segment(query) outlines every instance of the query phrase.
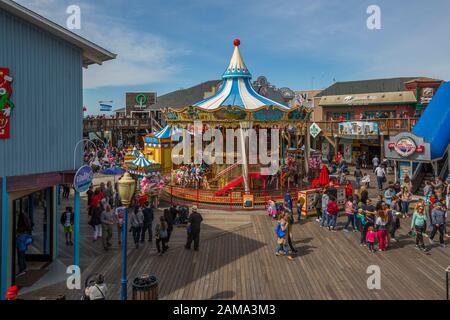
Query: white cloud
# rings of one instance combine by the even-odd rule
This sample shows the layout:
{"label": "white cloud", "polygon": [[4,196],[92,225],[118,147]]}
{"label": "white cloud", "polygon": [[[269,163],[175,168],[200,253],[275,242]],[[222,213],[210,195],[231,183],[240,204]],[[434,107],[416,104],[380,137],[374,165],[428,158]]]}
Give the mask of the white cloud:
{"label": "white cloud", "polygon": [[89,89],[104,86],[140,85],[158,82],[166,81],[180,70],[181,66],[171,63],[171,58],[186,53],[187,51],[175,48],[159,37],[151,34],[132,30],[118,26],[111,27],[88,24],[86,33],[90,34],[89,39],[103,46],[109,50],[118,54],[118,59],[104,63],[102,66],[95,65],[88,68],[84,73],[84,87]]}
{"label": "white cloud", "polygon": [[47,0],[18,0],[19,3],[36,12],[64,26],[67,16],[66,9],[69,4],[78,4],[81,8],[81,30],[76,32],[87,39],[118,55],[116,60],[106,62],[102,65],[93,65],[83,71],[84,89],[90,89],[108,86],[120,86],[143,85],[166,81],[180,70],[181,66],[173,63],[171,59],[176,56],[186,54],[188,51],[173,44],[156,35],[137,28],[132,29],[120,18],[109,16],[93,4],[81,2],[71,3],[67,1]]}

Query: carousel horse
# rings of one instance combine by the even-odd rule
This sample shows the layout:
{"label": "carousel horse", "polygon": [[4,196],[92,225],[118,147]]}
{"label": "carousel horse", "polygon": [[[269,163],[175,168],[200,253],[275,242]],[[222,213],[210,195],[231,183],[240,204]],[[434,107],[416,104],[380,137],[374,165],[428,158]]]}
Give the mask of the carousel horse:
{"label": "carousel horse", "polygon": [[141,181],[140,185],[141,187],[141,191],[142,193],[146,193],[150,192],[150,180],[146,177],[144,177]]}
{"label": "carousel horse", "polygon": [[202,185],[204,189],[208,189],[209,190],[210,188],[208,180],[206,174],[204,177],[203,175]]}

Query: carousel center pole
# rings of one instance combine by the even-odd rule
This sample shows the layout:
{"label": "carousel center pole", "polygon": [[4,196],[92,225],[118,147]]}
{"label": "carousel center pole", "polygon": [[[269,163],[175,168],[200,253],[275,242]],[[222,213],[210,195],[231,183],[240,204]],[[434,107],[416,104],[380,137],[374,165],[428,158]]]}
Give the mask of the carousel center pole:
{"label": "carousel center pole", "polygon": [[245,192],[247,193],[251,190],[249,188],[248,175],[248,170],[246,148],[246,140],[245,138],[247,134],[247,130],[249,126],[250,126],[248,122],[240,122],[240,126],[241,128],[240,132],[241,144],[241,148],[242,168],[242,176],[243,176]]}

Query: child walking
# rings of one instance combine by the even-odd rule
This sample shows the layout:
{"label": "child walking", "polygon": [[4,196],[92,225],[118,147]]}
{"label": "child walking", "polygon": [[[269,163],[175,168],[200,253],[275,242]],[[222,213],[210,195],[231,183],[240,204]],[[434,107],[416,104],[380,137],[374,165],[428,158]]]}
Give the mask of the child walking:
{"label": "child walking", "polygon": [[66,208],[65,212],[61,215],[60,223],[62,224],[64,228],[64,232],[66,241],[66,245],[69,246],[69,245],[73,246],[72,237],[74,221],[73,207],[66,207]]}
{"label": "child walking", "polygon": [[369,252],[373,253],[375,252],[374,245],[376,237],[376,231],[375,233],[373,226],[369,227],[366,236],[366,241],[368,248]]}

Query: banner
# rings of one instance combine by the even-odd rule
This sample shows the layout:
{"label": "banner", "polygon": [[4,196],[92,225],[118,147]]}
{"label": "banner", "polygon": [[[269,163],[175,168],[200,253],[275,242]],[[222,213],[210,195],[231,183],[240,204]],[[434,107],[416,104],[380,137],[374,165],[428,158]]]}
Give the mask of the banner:
{"label": "banner", "polygon": [[322,142],[322,160],[324,161],[328,161],[328,157],[330,153],[330,144],[326,140]]}
{"label": "banner", "polygon": [[344,158],[347,163],[351,163],[353,162],[352,155],[352,142],[346,142],[343,144],[344,148]]}
{"label": "banner", "polygon": [[10,70],[7,68],[0,68],[0,139],[10,139],[10,130],[11,112],[14,108],[14,105],[11,100],[12,92],[11,84],[13,80],[10,74]]}
{"label": "banner", "polygon": [[361,138],[369,138],[374,136],[378,136],[379,132],[378,127],[378,123],[374,122],[352,121],[350,122],[343,122],[339,123],[338,127],[338,131],[340,136],[349,136]]}
{"label": "banner", "polygon": [[107,112],[112,111],[112,107],[111,105],[103,104],[101,102],[100,107],[100,111],[105,111]]}

